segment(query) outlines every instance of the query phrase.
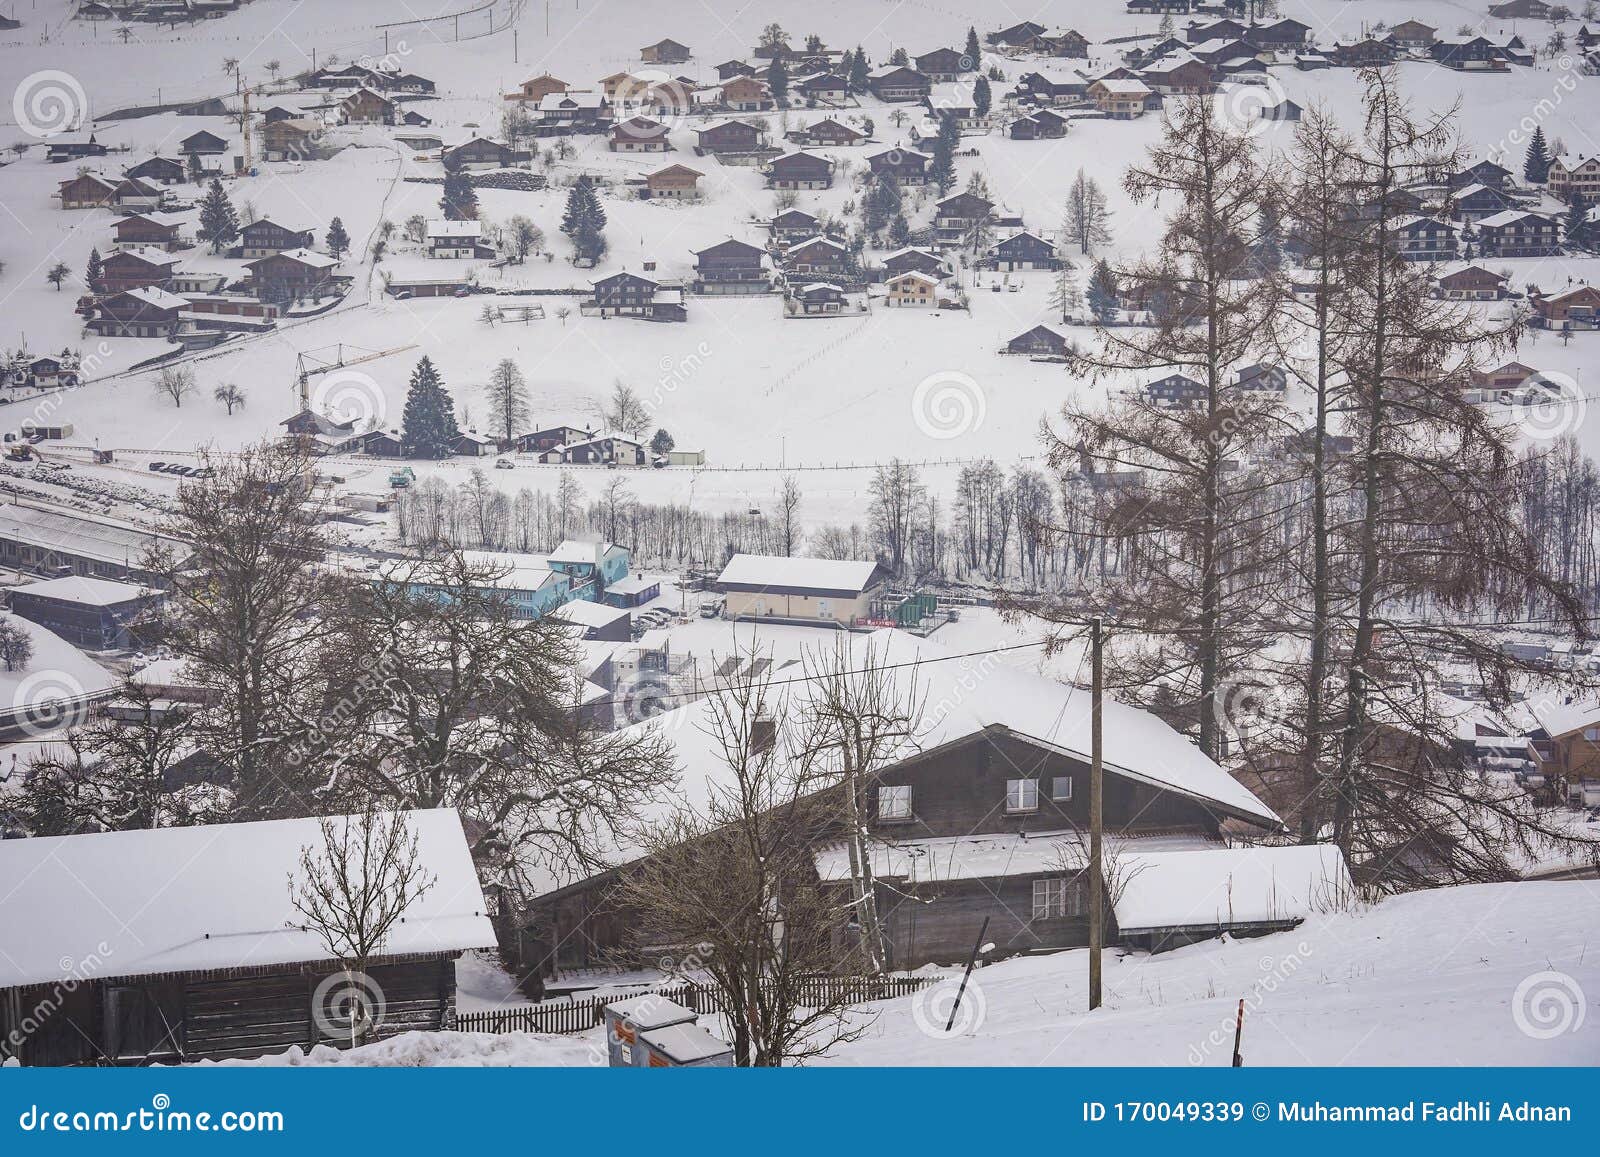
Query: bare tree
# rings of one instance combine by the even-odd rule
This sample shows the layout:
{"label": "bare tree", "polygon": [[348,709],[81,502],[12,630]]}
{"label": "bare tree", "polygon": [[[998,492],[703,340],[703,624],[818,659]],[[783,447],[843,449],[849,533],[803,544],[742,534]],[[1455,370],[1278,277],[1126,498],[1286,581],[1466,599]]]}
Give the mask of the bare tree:
{"label": "bare tree", "polygon": [[183,399],[195,393],[197,389],[194,373],[187,367],[178,367],[168,366],[161,369],[154,380],[153,387],[157,395],[171,400],[176,408],[181,408]]}
{"label": "bare tree", "polygon": [[231,415],[235,409],[243,409],[246,403],[246,395],[243,389],[233,382],[225,382],[217,386],[213,392],[214,399],[225,406],[228,414]]}
{"label": "bare tree", "polygon": [[31,661],[33,654],[32,635],[8,618],[0,621],[0,662],[7,671],[25,670]]}
{"label": "bare tree", "polygon": [[619,380],[614,385],[613,391],[602,410],[603,419],[610,428],[639,439],[652,420],[650,411],[632,388]]}
{"label": "bare tree", "polygon": [[418,838],[408,814],[368,809],[356,816],[321,818],[321,847],[302,846],[298,873],[289,874],[290,901],[303,922],[298,926],[316,934],[330,956],[341,963],[345,980],[338,1011],[348,1022],[352,1047],[367,1042],[376,1025],[372,996],[364,982],[370,961],[383,954],[389,934],[409,908],[435,885],[436,879],[420,860]]}
{"label": "bare tree", "polygon": [[778,512],[781,541],[781,553],[785,556],[793,556],[799,548],[804,532],[798,524],[798,513],[803,500],[803,494],[798,480],[793,474],[783,476],[778,498]]}
{"label": "bare tree", "polygon": [[511,358],[500,360],[491,373],[489,382],[484,391],[494,423],[495,430],[504,445],[512,443],[528,422],[531,410],[526,381],[520,369]]}
{"label": "bare tree", "polygon": [[811,760],[793,757],[794,728],[779,736],[779,721],[789,717],[785,697],[755,673],[762,664],[746,662],[730,687],[705,701],[706,728],[718,766],[701,810],[682,809],[641,836],[642,859],[620,873],[616,894],[619,908],[637,914],[640,943],[683,945],[683,961],[710,976],[721,995],[739,1066],[772,1066],[804,1062],[858,1036],[871,1020],[855,1014],[838,989],[818,988],[813,978],[838,970],[843,961],[834,937],[852,910],[849,902],[817,881],[808,848],[813,838],[838,820]]}

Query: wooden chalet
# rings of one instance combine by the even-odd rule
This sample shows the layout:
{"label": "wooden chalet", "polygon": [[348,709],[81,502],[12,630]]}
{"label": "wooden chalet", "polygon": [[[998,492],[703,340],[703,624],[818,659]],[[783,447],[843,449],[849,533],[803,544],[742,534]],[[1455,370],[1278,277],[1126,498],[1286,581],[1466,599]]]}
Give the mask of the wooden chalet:
{"label": "wooden chalet", "polygon": [[251,291],[259,300],[279,302],[314,299],[334,291],[337,259],[304,248],[272,254],[246,263]]}
{"label": "wooden chalet", "polygon": [[592,282],[593,297],[580,303],[580,312],[586,315],[600,317],[629,317],[653,321],[687,321],[681,293],[662,289],[658,282],[626,271],[622,271]]}
{"label": "wooden chalet", "polygon": [[1166,409],[1191,409],[1203,405],[1207,397],[1207,390],[1204,384],[1183,374],[1175,373],[1149,383],[1143,388],[1146,395],[1155,406]]}
{"label": "wooden chalet", "polygon": [[769,87],[765,82],[749,76],[736,76],[721,85],[721,104],[727,109],[734,112],[760,112],[773,109],[774,103]]}
{"label": "wooden chalet", "polygon": [[694,292],[707,295],[740,295],[770,292],[771,282],[764,249],[733,238],[729,239],[693,253],[696,258]]}
{"label": "wooden chalet", "polygon": [[824,106],[841,107],[849,101],[850,91],[848,79],[836,72],[824,71],[801,77],[791,85],[791,90],[803,100],[808,107]]}
{"label": "wooden chalet", "polygon": [[[795,834],[812,855],[799,871],[803,882],[836,890],[841,904],[855,894],[861,854],[870,858],[886,959],[894,970],[965,961],[980,938],[994,943],[993,957],[1083,946],[1089,940],[1086,830],[1089,789],[1089,721],[1067,706],[1074,690],[1033,673],[1003,667],[965,690],[944,648],[901,632],[882,631],[850,641],[851,650],[912,671],[918,698],[958,706],[941,714],[917,750],[891,760],[868,793],[862,841],[853,860],[842,823]],[[1177,733],[1145,712],[1113,702],[1106,706],[1102,808],[1114,880],[1104,932],[1109,943],[1145,949],[1168,948],[1220,935],[1249,936],[1292,928],[1315,912],[1319,896],[1349,888],[1348,872],[1336,847],[1228,847],[1224,823],[1271,833],[1283,826],[1275,812]],[[618,904],[614,883],[643,852],[624,846],[611,869],[574,883],[557,882],[534,902],[523,935],[535,971],[597,967],[623,958],[648,961],[646,947],[629,934],[640,922]],[[715,704],[703,700],[678,709],[666,723],[698,803],[727,777],[702,734]],[[849,970],[863,922],[852,920],[836,932],[841,971]],[[835,784],[818,786],[819,811],[834,815]],[[791,758],[786,736],[777,735],[778,759]],[[800,700],[813,693],[804,681],[793,690]]]}
{"label": "wooden chalet", "polygon": [[1546,186],[1551,194],[1571,204],[1576,199],[1590,205],[1600,200],[1600,155],[1564,155],[1552,159],[1547,175]]}
{"label": "wooden chalet", "polygon": [[1041,34],[1034,42],[1035,50],[1047,55],[1059,58],[1087,59],[1089,52],[1090,42],[1086,36],[1074,29],[1054,29]]}
{"label": "wooden chalet", "polygon": [[1453,300],[1500,300],[1508,295],[1507,278],[1480,265],[1469,265],[1463,268],[1437,277],[1435,281],[1435,295],[1443,298]]}
{"label": "wooden chalet", "polygon": [[1038,37],[1046,32],[1046,27],[1032,21],[1022,21],[1017,24],[985,35],[985,42],[995,47],[1022,48],[1030,47]]}
{"label": "wooden chalet", "polygon": [[1070,126],[1070,119],[1050,109],[1046,108],[1014,120],[1006,128],[1008,136],[1015,140],[1059,139],[1065,136]]}
{"label": "wooden chalet", "polygon": [[1408,19],[1390,26],[1386,38],[1398,48],[1410,51],[1428,51],[1435,41],[1437,29],[1418,20]]}
{"label": "wooden chalet", "polygon": [[965,240],[977,227],[989,220],[994,208],[993,202],[970,192],[961,192],[947,197],[937,202],[934,207],[934,220],[935,240],[945,244],[958,244]]}
{"label": "wooden chalet", "polygon": [[737,59],[731,59],[715,66],[715,70],[720,81],[727,81],[737,76],[744,76],[748,77],[756,75],[757,69],[745,61]]}
{"label": "wooden chalet", "polygon": [[957,49],[942,47],[914,57],[915,69],[934,83],[951,82],[957,81],[964,73],[972,71],[977,65]]}
{"label": "wooden chalet", "polygon": [[187,178],[187,171],[183,163],[170,157],[152,156],[124,170],[125,176],[164,185],[172,185],[184,182]]}
{"label": "wooden chalet", "polygon": [[342,99],[337,107],[340,123],[356,125],[394,125],[398,118],[398,106],[391,99],[367,87],[361,87]]}
{"label": "wooden chalet", "polygon": [[1142,81],[1135,79],[1102,79],[1093,82],[1088,86],[1087,95],[1097,109],[1110,119],[1130,119],[1141,116],[1159,100],[1155,93]]}
{"label": "wooden chalet", "polygon": [[642,62],[654,64],[684,64],[690,59],[692,54],[689,47],[670,39],[664,39],[640,49],[640,58]]}
{"label": "wooden chalet", "polygon": [[1312,28],[1308,25],[1290,18],[1282,18],[1270,23],[1251,25],[1243,39],[1265,50],[1279,52],[1300,50],[1311,41]]}
{"label": "wooden chalet", "polygon": [[891,308],[935,308],[939,303],[938,295],[940,282],[936,276],[914,269],[889,276],[885,281],[885,306]]}
{"label": "wooden chalet", "polygon": [[702,196],[699,182],[704,173],[683,164],[674,164],[645,175],[645,191],[650,199],[688,201],[697,200]]}
{"label": "wooden chalet", "polygon": [[567,92],[570,87],[568,83],[547,73],[543,73],[523,81],[516,93],[506,94],[505,99],[526,104],[537,104],[550,94]]}
{"label": "wooden chalet", "polygon": [[1397,222],[1393,228],[1394,244],[1401,256],[1408,261],[1431,261],[1454,260],[1459,252],[1458,229],[1451,223],[1427,216],[1419,216]]}
{"label": "wooden chalet", "polygon": [[831,187],[833,174],[833,162],[827,157],[802,150],[773,158],[762,168],[769,188],[797,190],[819,190]]}
{"label": "wooden chalet", "polygon": [[1503,48],[1484,36],[1475,34],[1437,37],[1429,50],[1432,61],[1455,71],[1496,72],[1505,71],[1508,67]]}
{"label": "wooden chalet", "polygon": [[265,124],[261,136],[264,159],[269,162],[302,161],[316,158],[319,151],[318,147],[324,128],[320,122],[307,118],[294,118]]}
{"label": "wooden chalet", "polygon": [[930,249],[915,247],[905,247],[888,254],[882,262],[885,277],[889,278],[913,270],[941,279],[950,276],[950,272],[942,258]]}
{"label": "wooden chalet", "polygon": [[1382,67],[1394,62],[1398,50],[1391,44],[1375,38],[1368,37],[1354,42],[1335,42],[1324,54],[1330,65],[1337,67],[1360,68]]}
{"label": "wooden chalet", "polygon": [[538,102],[537,119],[542,130],[557,132],[601,132],[611,120],[610,106],[606,97],[601,93],[566,90],[547,94]]}
{"label": "wooden chalet", "polygon": [[1216,74],[1211,64],[1195,57],[1181,58],[1169,58],[1154,62],[1139,71],[1139,79],[1154,92],[1164,95],[1200,95],[1212,93],[1216,87]]}
{"label": "wooden chalet", "polygon": [[902,146],[897,146],[871,154],[867,158],[869,167],[874,176],[887,176],[901,186],[916,187],[925,185],[928,180],[928,170],[933,158],[930,154]]}
{"label": "wooden chalet", "polygon": [[810,125],[792,130],[786,135],[787,139],[803,146],[828,147],[845,147],[858,145],[866,139],[867,134],[831,118],[826,118]]}
{"label": "wooden chalet", "polygon": [[182,139],[178,145],[178,151],[186,157],[221,156],[229,150],[228,140],[207,130],[200,130]]}
{"label": "wooden chalet", "polygon": [[515,449],[520,453],[540,455],[567,444],[581,442],[593,437],[596,431],[590,429],[566,426],[558,426],[520,434],[515,441]]}
{"label": "wooden chalet", "polygon": [[603,465],[610,464],[640,466],[647,464],[647,447],[638,440],[619,433],[609,432],[591,436],[553,448],[539,455],[542,462],[553,464]]}
{"label": "wooden chalet", "polygon": [[281,224],[269,218],[260,218],[240,227],[239,249],[241,257],[248,259],[264,257],[287,250],[310,249],[315,243],[315,232],[310,229],[295,229]]}
{"label": "wooden chalet", "polygon": [[107,295],[148,287],[170,290],[179,258],[163,250],[150,248],[121,249],[104,258],[99,278],[89,288],[96,293]]}
{"label": "wooden chalet", "polygon": [[[0,873],[9,883],[0,901],[0,923],[12,933],[0,967],[0,1055],[27,1066],[171,1064],[258,1056],[320,1045],[349,1048],[349,1027],[329,1015],[339,1004],[342,967],[293,907],[288,881],[300,875],[302,849],[322,849],[325,841],[318,819],[287,819],[209,827],[176,827],[0,841]],[[451,1028],[455,1017],[455,959],[468,950],[496,947],[496,940],[459,818],[453,809],[407,813],[420,865],[435,884],[413,901],[367,965],[367,982],[383,993],[373,1035]]]}
{"label": "wooden chalet", "polygon": [[96,302],[94,315],[86,322],[86,327],[99,335],[146,338],[171,337],[177,329],[181,314],[188,306],[187,300],[155,286],[146,286],[112,294]]}
{"label": "wooden chalet", "polygon": [[789,247],[783,254],[784,267],[788,273],[809,276],[824,275],[838,277],[846,272],[850,257],[849,250],[842,244],[826,236],[816,236]]}
{"label": "wooden chalet", "polygon": [[842,286],[825,280],[791,285],[787,293],[786,312],[792,316],[831,316],[841,314],[847,310],[848,300]]}
{"label": "wooden chalet", "polygon": [[763,146],[764,130],[756,124],[739,120],[725,120],[696,131],[698,151],[707,154],[756,152]]}
{"label": "wooden chalet", "polygon": [[185,219],[175,214],[151,213],[135,213],[118,220],[113,227],[114,243],[117,248],[157,248],[171,251],[187,247],[189,243],[180,232]]}
{"label": "wooden chalet", "polygon": [[775,215],[769,223],[769,231],[772,241],[779,246],[787,246],[817,235],[820,229],[819,219],[814,215],[797,208],[789,208]]}
{"label": "wooden chalet", "polygon": [[668,126],[648,117],[636,116],[616,123],[612,127],[608,148],[614,152],[661,152],[672,151]]}
{"label": "wooden chalet", "polygon": [[1560,332],[1591,331],[1600,328],[1600,288],[1581,285],[1563,291],[1547,294],[1538,291],[1530,293],[1529,302],[1534,311],[1529,323],[1536,327]]}
{"label": "wooden chalet", "polygon": [[1014,98],[1018,105],[1045,106],[1057,106],[1087,100],[1089,81],[1081,73],[1074,71],[1057,71],[1035,70],[1024,73],[1019,79],[1013,91]]}
{"label": "wooden chalet", "polygon": [[868,78],[868,90],[880,100],[890,103],[916,103],[928,98],[931,89],[931,79],[914,69],[906,66],[892,66],[871,73]]}
{"label": "wooden chalet", "polygon": [[96,173],[82,173],[59,184],[57,193],[62,209],[71,210],[101,208],[115,203],[118,186],[117,182]]}
{"label": "wooden chalet", "polygon": [[1054,270],[1060,268],[1061,262],[1054,244],[1028,231],[1022,231],[1001,240],[990,248],[984,260],[984,267],[999,271]]}
{"label": "wooden chalet", "polygon": [[1530,257],[1559,255],[1562,251],[1562,230],[1560,222],[1555,218],[1528,211],[1510,210],[1481,220],[1476,225],[1477,252],[1484,257]]}
{"label": "wooden chalet", "polygon": [[481,137],[475,137],[468,141],[443,151],[442,160],[447,167],[458,167],[468,171],[507,168],[529,159],[529,154],[518,150],[505,143]]}
{"label": "wooden chalet", "polygon": [[46,159],[51,163],[60,163],[108,154],[108,148],[97,140],[95,134],[65,133],[51,137],[46,144]]}

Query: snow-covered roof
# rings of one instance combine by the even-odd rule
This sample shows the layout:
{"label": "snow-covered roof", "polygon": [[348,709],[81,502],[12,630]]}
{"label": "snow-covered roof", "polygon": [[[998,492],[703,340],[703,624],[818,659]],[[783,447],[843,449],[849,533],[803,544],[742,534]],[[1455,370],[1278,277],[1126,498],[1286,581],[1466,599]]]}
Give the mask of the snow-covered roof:
{"label": "snow-covered roof", "polygon": [[909,270],[888,278],[890,283],[912,281],[919,281],[936,287],[940,283],[936,277],[918,270]]}
{"label": "snow-covered roof", "polygon": [[154,286],[146,286],[126,291],[126,295],[142,301],[154,308],[163,309],[185,309],[189,303],[186,299]]}
{"label": "snow-covered roof", "polygon": [[1108,92],[1116,94],[1147,94],[1151,91],[1148,86],[1141,81],[1133,79],[1100,79],[1094,83],[1104,88]]}
{"label": "snow-covered roof", "polygon": [[1511,225],[1525,218],[1529,218],[1546,223],[1553,223],[1553,219],[1530,211],[1512,209],[1503,211],[1481,219],[1479,223],[1480,227],[1496,228]]}
{"label": "snow-covered roof", "polygon": [[[5,951],[0,953],[0,988],[59,981],[69,976],[94,979],[324,961],[331,958],[316,932],[302,929],[303,918],[293,909],[287,880],[299,872],[302,848],[321,849],[325,843],[318,819],[307,818],[210,826],[182,827],[0,841],[0,927],[7,930]],[[458,815],[454,809],[409,812],[421,863],[434,882],[389,933],[383,954],[451,953],[496,945],[496,940]]]}
{"label": "snow-covered roof", "polygon": [[128,526],[70,514],[17,505],[0,505],[0,536],[30,545],[101,561],[136,566],[153,545],[161,541],[177,547],[181,544],[153,533]]}
{"label": "snow-covered roof", "polygon": [[140,598],[149,593],[148,588],[133,584],[86,576],[68,576],[26,584],[9,589],[12,596],[19,593],[94,606],[108,606]]}
{"label": "snow-covered roof", "polygon": [[1548,698],[1540,698],[1529,701],[1529,708],[1534,719],[1549,737],[1556,738],[1591,726],[1600,725],[1600,702],[1593,699],[1581,699],[1571,702],[1557,703]]}
{"label": "snow-covered roof", "polygon": [[133,256],[148,263],[163,267],[177,265],[182,260],[179,256],[160,249],[148,246],[141,246],[119,250],[117,254],[110,255],[107,260],[117,256]]}
{"label": "snow-covered roof", "polygon": [[552,616],[585,627],[602,628],[628,616],[630,612],[626,609],[613,607],[585,600],[575,600],[561,605],[550,612]]}
{"label": "snow-covered roof", "polygon": [[1119,929],[1124,933],[1146,930],[1244,924],[1304,918],[1319,910],[1328,911],[1352,895],[1353,888],[1339,847],[1325,844],[1142,853],[1137,850],[1116,859],[1113,906]]}
{"label": "snow-covered roof", "polygon": [[[871,665],[886,670],[898,693],[929,705],[913,750],[909,745],[905,754],[926,753],[995,729],[1086,763],[1091,755],[1089,692],[1001,662],[957,654],[933,642],[891,629],[823,643],[829,660],[836,645],[852,671]],[[1276,827],[1282,822],[1271,809],[1184,736],[1154,715],[1108,698],[1104,703],[1103,756],[1108,773],[1190,797],[1258,825]],[[674,741],[685,772],[684,789],[691,799],[703,798],[708,783],[726,770],[706,732],[712,720],[711,705],[703,700],[655,718]],[[789,697],[791,711],[811,693],[811,684],[802,682],[775,689]]]}
{"label": "snow-covered roof", "polygon": [[477,220],[456,220],[435,219],[427,222],[427,234],[429,238],[477,238],[482,236],[482,223]]}
{"label": "snow-covered roof", "polygon": [[[868,848],[875,876],[917,883],[949,882],[1019,876],[1071,870],[1081,867],[1088,834],[1069,829],[1045,832],[982,834],[890,841],[871,841]],[[1220,848],[1219,842],[1197,834],[1173,834],[1157,836],[1105,836],[1106,855],[1114,857],[1140,852],[1189,851]],[[819,878],[827,882],[851,878],[848,842],[842,840],[817,847],[812,855]]]}
{"label": "snow-covered roof", "polygon": [[629,595],[641,594],[654,587],[659,586],[659,580],[650,580],[641,576],[631,575],[606,585],[607,590],[618,594]]}
{"label": "snow-covered roof", "polygon": [[858,593],[866,590],[878,568],[876,562],[736,554],[725,566],[718,579],[719,585],[738,589],[756,588],[772,590],[795,589],[837,591]]}
{"label": "snow-covered roof", "polygon": [[595,563],[597,559],[613,548],[612,544],[595,541],[565,539],[548,555],[550,561],[561,563]]}
{"label": "snow-covered roof", "polygon": [[548,93],[541,98],[538,107],[540,111],[558,111],[565,107],[591,108],[598,109],[604,104],[605,98],[603,93],[587,91],[569,91]]}

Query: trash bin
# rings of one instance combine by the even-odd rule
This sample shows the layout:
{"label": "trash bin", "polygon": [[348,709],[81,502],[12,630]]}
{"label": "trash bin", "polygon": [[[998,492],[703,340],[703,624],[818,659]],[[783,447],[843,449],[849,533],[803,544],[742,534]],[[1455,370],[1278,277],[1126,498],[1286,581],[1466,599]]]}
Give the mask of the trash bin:
{"label": "trash bin", "polygon": [[634,1052],[642,1057],[640,1063],[646,1067],[734,1067],[732,1047],[695,1023],[680,1023],[639,1033]]}
{"label": "trash bin", "polygon": [[657,994],[645,993],[608,1004],[603,1009],[608,1049],[609,1065],[613,1067],[641,1066],[644,1062],[641,1051],[636,1048],[638,1033],[683,1024],[694,1024],[697,1013]]}

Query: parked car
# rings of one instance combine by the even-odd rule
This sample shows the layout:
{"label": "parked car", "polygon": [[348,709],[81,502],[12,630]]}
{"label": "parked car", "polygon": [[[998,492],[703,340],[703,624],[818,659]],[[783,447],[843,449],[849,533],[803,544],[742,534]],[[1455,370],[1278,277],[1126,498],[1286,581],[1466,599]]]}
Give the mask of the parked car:
{"label": "parked car", "polygon": [[498,458],[494,464],[495,469],[514,469],[514,463],[510,460],[505,458]]}

